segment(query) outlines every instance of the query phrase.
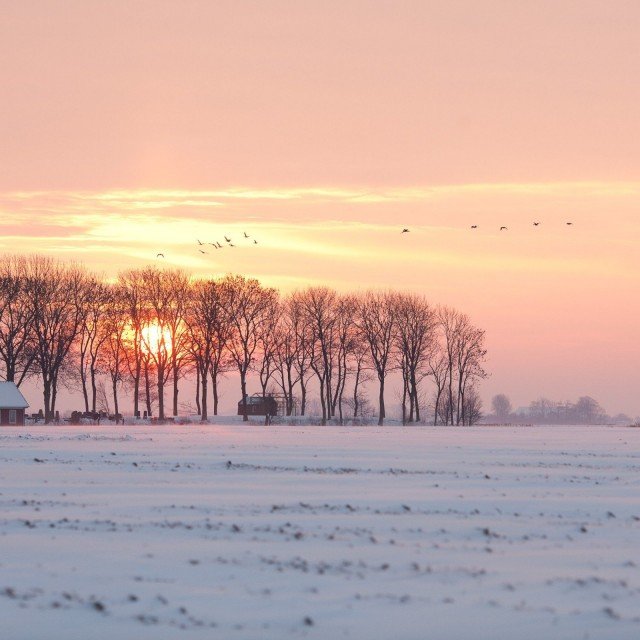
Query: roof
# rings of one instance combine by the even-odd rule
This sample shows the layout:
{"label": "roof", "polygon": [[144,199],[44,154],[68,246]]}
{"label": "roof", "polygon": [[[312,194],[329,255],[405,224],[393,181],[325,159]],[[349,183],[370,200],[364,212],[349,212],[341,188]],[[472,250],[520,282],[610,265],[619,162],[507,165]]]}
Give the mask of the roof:
{"label": "roof", "polygon": [[[246,396],[246,405],[257,405],[261,404],[265,402],[277,402],[273,396],[269,395],[264,397],[260,395],[255,395],[251,396]],[[243,400],[240,400],[238,403],[239,406],[243,404]]]}
{"label": "roof", "polygon": [[0,408],[11,409],[24,409],[30,406],[14,382],[0,382]]}

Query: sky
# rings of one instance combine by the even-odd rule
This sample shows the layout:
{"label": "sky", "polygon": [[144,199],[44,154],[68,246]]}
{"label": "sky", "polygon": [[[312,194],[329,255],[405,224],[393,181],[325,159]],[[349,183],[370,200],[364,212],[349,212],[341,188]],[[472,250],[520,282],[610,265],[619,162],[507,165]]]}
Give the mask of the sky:
{"label": "sky", "polygon": [[[198,277],[240,272],[286,290],[323,283],[345,291],[389,287],[423,293],[433,301],[458,307],[487,331],[489,379],[481,386],[486,405],[494,393],[507,393],[516,407],[541,396],[564,401],[591,394],[609,411],[640,415],[640,346],[635,333],[640,309],[639,205],[640,187],[639,51],[640,3],[634,1],[550,0],[403,1],[272,1],[268,2],[0,0],[0,253],[31,252],[80,261],[109,278],[120,269],[158,263],[185,268]],[[237,246],[200,254],[198,242],[224,241],[225,233]]]}

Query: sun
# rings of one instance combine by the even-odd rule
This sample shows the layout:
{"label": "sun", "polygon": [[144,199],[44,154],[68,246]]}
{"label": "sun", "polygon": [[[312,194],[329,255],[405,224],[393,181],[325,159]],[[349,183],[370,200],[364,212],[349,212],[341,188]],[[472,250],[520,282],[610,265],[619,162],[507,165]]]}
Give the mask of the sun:
{"label": "sun", "polygon": [[161,328],[157,322],[152,322],[141,328],[141,348],[143,352],[156,354],[162,351],[169,352],[171,345],[171,332],[167,327]]}

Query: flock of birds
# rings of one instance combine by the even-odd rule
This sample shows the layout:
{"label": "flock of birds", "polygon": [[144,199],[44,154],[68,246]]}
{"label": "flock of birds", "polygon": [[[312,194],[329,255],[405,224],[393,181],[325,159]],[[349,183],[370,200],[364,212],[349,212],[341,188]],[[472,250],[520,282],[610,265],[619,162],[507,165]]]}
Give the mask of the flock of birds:
{"label": "flock of birds", "polygon": [[[541,223],[539,221],[535,221],[532,223],[534,227],[538,227]],[[501,231],[507,231],[509,227],[505,226],[501,226],[499,229]],[[402,233],[409,233],[411,229],[405,228],[403,228],[401,232]],[[469,227],[472,229],[478,229],[480,225],[474,224]],[[572,226],[574,222],[568,221],[567,220],[566,225],[567,226]]]}
{"label": "flock of birds", "polygon": [[[201,248],[208,245],[213,247],[216,251],[226,247],[218,241],[204,243],[200,240],[196,239],[199,253],[207,255],[209,252]],[[227,247],[234,248],[236,245],[232,243],[232,239],[224,235]],[[253,240],[253,244],[257,246],[258,242],[245,232],[244,231],[243,236],[244,240]],[[499,231],[508,231],[508,226],[500,226]],[[407,228],[403,228],[401,234],[409,233],[411,229]],[[156,258],[165,258],[164,253],[157,253]],[[474,224],[469,227],[472,229],[478,229],[480,225]],[[538,221],[533,221],[533,226],[538,227],[541,223]],[[565,226],[572,226],[574,222],[567,221]]]}
{"label": "flock of birds", "polygon": [[[211,242],[203,242],[199,239],[196,239],[198,250],[201,254],[208,254],[210,251],[205,251],[202,247],[212,246],[216,250],[222,249],[226,247],[233,248],[237,246],[232,242],[232,238],[230,238],[225,235],[224,234],[224,238],[226,242],[226,245],[221,244],[219,241]],[[257,240],[253,238],[244,231],[243,236],[245,240],[252,240],[254,245],[258,244]],[[156,258],[165,258],[164,253],[157,253]]]}

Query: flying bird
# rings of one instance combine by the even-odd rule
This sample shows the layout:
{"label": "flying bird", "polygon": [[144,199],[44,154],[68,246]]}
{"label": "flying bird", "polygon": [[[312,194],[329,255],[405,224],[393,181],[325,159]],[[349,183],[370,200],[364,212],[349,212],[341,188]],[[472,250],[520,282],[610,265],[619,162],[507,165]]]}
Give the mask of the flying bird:
{"label": "flying bird", "polygon": [[199,252],[203,254],[205,254],[208,252],[202,251],[204,250],[199,249]]}
{"label": "flying bird", "polygon": [[244,232],[244,237],[246,238],[250,238],[250,236],[245,233],[247,232]]}
{"label": "flying bird", "polygon": [[471,225],[471,229],[477,229],[478,227],[478,225]]}
{"label": "flying bird", "polygon": [[230,243],[231,241],[231,239],[227,238],[226,234],[224,237],[227,243]]}
{"label": "flying bird", "polygon": [[218,249],[222,249],[222,245],[218,242]]}
{"label": "flying bird", "polygon": [[402,233],[408,233],[410,230],[408,228],[404,228],[401,232]]}
{"label": "flying bird", "polygon": [[501,226],[500,229],[500,231],[504,230],[508,230],[509,229],[505,226]]}
{"label": "flying bird", "polygon": [[156,257],[158,258],[162,257],[160,258],[164,258],[165,257],[163,253],[158,253]]}
{"label": "flying bird", "polygon": [[574,224],[571,222],[566,222],[566,225],[570,226]]}
{"label": "flying bird", "polygon": [[202,246],[203,244],[198,238],[197,241],[198,245]]}
{"label": "flying bird", "polygon": [[258,241],[254,239],[253,243],[254,241],[254,244],[258,244]]}
{"label": "flying bird", "polygon": [[533,223],[534,226],[539,226],[540,223],[536,221],[534,222]]}
{"label": "flying bird", "polygon": [[231,243],[228,245],[231,247],[235,247],[235,245]]}

